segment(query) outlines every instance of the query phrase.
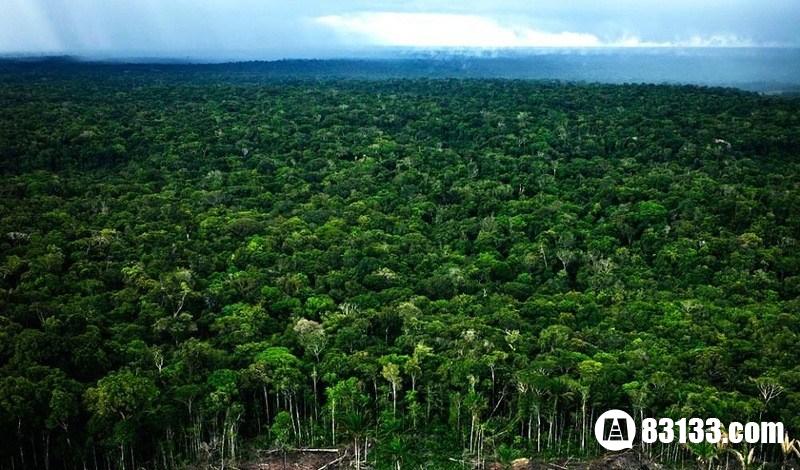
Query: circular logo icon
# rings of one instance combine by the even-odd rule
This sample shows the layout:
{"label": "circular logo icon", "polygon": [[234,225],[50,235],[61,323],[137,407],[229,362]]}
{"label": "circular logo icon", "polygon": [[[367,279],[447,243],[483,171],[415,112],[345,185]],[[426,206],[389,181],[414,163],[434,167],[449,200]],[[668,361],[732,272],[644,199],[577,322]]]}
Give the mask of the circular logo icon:
{"label": "circular logo icon", "polygon": [[599,416],[595,423],[594,428],[595,437],[601,446],[608,450],[615,451],[632,448],[636,432],[635,422],[631,416],[623,410],[613,409],[605,412]]}

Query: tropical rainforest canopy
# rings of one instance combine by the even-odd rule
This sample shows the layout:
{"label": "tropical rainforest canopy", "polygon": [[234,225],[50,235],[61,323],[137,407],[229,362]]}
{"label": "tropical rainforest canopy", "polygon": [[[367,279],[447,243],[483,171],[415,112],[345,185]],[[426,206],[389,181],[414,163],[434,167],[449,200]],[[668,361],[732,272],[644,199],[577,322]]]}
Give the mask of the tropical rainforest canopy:
{"label": "tropical rainforest canopy", "polygon": [[[276,79],[225,67],[88,65],[5,69],[0,80],[0,468],[174,468],[191,462],[226,467],[250,457],[255,449],[347,446],[376,468],[450,468],[452,458],[506,461],[518,456],[594,455],[601,451],[591,434],[592,420],[609,407],[641,417],[716,417],[724,421],[782,421],[792,438],[800,427],[800,101],[733,90],[683,86],[574,84],[502,80],[412,80]],[[665,460],[711,460],[720,449],[676,446],[643,449]],[[755,460],[781,462],[780,445],[755,448]]]}

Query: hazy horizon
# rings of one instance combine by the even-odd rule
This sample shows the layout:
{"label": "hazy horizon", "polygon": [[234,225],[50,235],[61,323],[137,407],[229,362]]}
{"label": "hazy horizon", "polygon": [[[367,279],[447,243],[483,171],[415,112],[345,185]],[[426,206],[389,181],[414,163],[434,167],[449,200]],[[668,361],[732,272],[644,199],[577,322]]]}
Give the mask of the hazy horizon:
{"label": "hazy horizon", "polygon": [[177,0],[167,3],[150,0],[134,2],[87,0],[9,0],[0,19],[0,54],[48,55],[61,54],[106,58],[146,57],[159,58],[189,58],[216,61],[253,59],[270,60],[289,58],[339,58],[371,53],[388,48],[411,48],[418,49],[465,48],[510,50],[532,48],[574,48],[589,49],[779,47],[800,47],[800,4],[790,0],[778,0],[767,3],[750,0],[695,2],[679,0],[666,4],[652,0],[603,2],[580,0],[566,4],[553,0],[524,1],[514,0],[491,2],[468,0],[454,4],[440,0],[421,0],[409,2],[349,0],[338,2],[300,1],[285,4],[277,1],[237,0]]}
{"label": "hazy horizon", "polygon": [[[199,60],[183,57],[160,58],[131,56],[127,58],[26,56],[20,62],[9,56],[0,63],[0,70],[41,73],[69,70],[104,73],[116,69],[94,66],[101,63],[123,66],[115,70],[129,70],[126,65],[164,65],[162,72],[201,74],[216,80],[255,81],[290,78],[344,78],[367,79],[396,78],[484,78],[554,80],[570,82],[682,84],[733,87],[759,92],[796,94],[800,89],[800,49],[752,48],[727,48],[521,49],[506,50],[396,48],[367,51],[345,58],[312,60],[290,59],[267,61],[245,58],[241,60]],[[64,68],[61,63],[78,64]]]}
{"label": "hazy horizon", "polygon": [[[82,60],[140,63],[214,63],[308,59],[330,60],[397,59],[432,60],[430,64],[405,70],[394,66],[376,75],[522,78],[622,82],[683,83],[739,86],[757,81],[772,84],[764,89],[782,89],[783,84],[800,85],[800,2],[780,0],[765,3],[752,0],[712,0],[701,4],[688,0],[676,0],[667,4],[653,0],[621,0],[612,2],[537,0],[462,1],[457,4],[441,0],[389,1],[346,0],[335,2],[301,0],[287,4],[272,0],[176,0],[166,3],[150,0],[136,2],[88,0],[10,0],[0,20],[0,58],[34,58],[68,56]],[[337,70],[334,75],[356,76],[377,74],[372,70]]]}
{"label": "hazy horizon", "polygon": [[608,56],[622,54],[634,56],[730,56],[743,55],[752,57],[773,54],[796,54],[800,59],[800,46],[729,46],[725,47],[705,46],[639,46],[635,47],[613,46],[585,47],[471,47],[444,46],[438,47],[414,46],[365,46],[360,48],[343,49],[331,55],[285,56],[258,55],[245,51],[234,51],[226,55],[216,55],[210,52],[197,50],[158,54],[145,50],[123,50],[112,53],[97,51],[63,52],[0,52],[0,59],[65,59],[90,62],[146,63],[150,61],[167,63],[216,64],[248,62],[270,62],[316,60],[320,61],[433,59],[440,60],[467,59],[515,59],[542,56]]}

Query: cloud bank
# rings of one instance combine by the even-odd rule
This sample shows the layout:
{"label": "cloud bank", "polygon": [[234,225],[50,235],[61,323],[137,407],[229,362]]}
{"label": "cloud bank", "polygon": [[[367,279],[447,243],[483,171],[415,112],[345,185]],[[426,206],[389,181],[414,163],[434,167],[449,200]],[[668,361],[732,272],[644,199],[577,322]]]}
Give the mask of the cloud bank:
{"label": "cloud bank", "polygon": [[695,36],[671,41],[655,41],[643,40],[637,36],[625,36],[613,39],[604,39],[590,33],[569,31],[547,32],[525,25],[504,25],[489,17],[466,14],[383,12],[359,12],[350,14],[318,16],[313,19],[314,23],[332,29],[344,40],[356,43],[366,43],[377,46],[428,47],[465,47],[488,48],[557,47],[566,48],[619,47],[749,47],[754,45],[751,41],[732,35]]}
{"label": "cloud bank", "polygon": [[582,33],[568,32],[549,33],[526,27],[515,28],[503,26],[491,19],[477,15],[425,13],[369,12],[346,15],[333,15],[317,17],[315,21],[320,24],[331,28],[338,33],[358,39],[366,40],[376,45],[389,46],[424,47],[596,47],[602,44],[595,35]]}

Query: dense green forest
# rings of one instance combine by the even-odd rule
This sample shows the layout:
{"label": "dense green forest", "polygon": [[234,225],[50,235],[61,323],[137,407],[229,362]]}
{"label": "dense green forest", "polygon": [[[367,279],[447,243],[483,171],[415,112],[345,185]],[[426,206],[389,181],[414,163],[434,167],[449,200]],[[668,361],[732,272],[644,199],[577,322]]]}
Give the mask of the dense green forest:
{"label": "dense green forest", "polygon": [[[173,468],[193,463],[229,469],[262,449],[349,446],[361,468],[453,468],[453,460],[505,462],[517,457],[592,456],[602,453],[590,432],[594,417],[614,406],[641,417],[717,417],[724,421],[781,420],[792,438],[800,429],[800,100],[722,89],[685,86],[573,84],[506,80],[389,80],[271,79],[217,68],[88,66],[4,71],[0,81],[0,467],[60,469]],[[746,456],[751,449],[676,445],[640,449],[665,464],[713,463],[734,450]],[[754,461],[780,464],[786,457],[777,444],[754,448]]]}

